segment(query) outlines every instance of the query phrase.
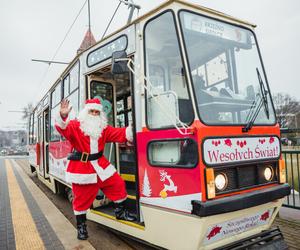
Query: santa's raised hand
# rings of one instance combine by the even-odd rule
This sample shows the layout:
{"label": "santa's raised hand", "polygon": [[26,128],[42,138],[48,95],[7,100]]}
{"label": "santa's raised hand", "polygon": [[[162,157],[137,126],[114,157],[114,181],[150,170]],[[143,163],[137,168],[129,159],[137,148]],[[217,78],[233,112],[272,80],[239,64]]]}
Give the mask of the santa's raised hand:
{"label": "santa's raised hand", "polygon": [[72,109],[72,106],[70,106],[69,101],[70,100],[64,99],[61,101],[60,110],[60,114],[62,118],[66,118]]}

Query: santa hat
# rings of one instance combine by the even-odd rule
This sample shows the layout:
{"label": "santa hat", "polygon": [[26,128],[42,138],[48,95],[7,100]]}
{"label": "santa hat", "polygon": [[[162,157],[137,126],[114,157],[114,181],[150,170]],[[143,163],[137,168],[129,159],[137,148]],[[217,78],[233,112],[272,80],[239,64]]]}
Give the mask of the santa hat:
{"label": "santa hat", "polygon": [[89,99],[85,101],[85,109],[89,109],[88,110],[92,109],[100,111],[102,111],[102,106],[100,100],[97,98],[93,99]]}

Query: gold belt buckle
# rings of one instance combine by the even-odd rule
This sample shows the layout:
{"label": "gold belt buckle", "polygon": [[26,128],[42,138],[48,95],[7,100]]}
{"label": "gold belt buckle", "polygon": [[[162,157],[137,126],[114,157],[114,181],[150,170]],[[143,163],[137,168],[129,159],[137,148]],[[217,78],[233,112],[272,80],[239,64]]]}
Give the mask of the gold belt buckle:
{"label": "gold belt buckle", "polygon": [[83,152],[80,160],[82,162],[87,163],[89,154],[85,152]]}

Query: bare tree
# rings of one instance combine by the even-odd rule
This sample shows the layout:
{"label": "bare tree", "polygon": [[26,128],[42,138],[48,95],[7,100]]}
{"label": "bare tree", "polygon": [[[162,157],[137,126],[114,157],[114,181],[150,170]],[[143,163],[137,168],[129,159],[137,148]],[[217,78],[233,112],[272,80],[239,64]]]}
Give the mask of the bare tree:
{"label": "bare tree", "polygon": [[34,108],[32,103],[28,103],[27,106],[26,105],[23,109],[22,107],[23,116],[22,114],[22,119],[26,121],[27,122],[29,118],[30,114],[33,110],[33,108]]}
{"label": "bare tree", "polygon": [[274,104],[277,117],[277,120],[281,128],[297,128],[297,115],[300,111],[300,106],[299,101],[295,99],[297,98],[292,97],[288,94],[280,93],[276,93],[278,94],[273,95],[273,102]]}

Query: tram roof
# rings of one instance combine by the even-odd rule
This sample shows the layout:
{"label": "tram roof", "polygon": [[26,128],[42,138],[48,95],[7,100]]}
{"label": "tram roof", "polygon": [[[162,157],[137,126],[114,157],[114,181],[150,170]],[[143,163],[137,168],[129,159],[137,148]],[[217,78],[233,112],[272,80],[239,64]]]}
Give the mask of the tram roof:
{"label": "tram roof", "polygon": [[[168,6],[174,3],[178,3],[207,13],[215,16],[221,18],[225,19],[232,22],[246,25],[251,27],[255,29],[256,25],[247,21],[233,17],[222,12],[193,3],[190,3],[184,0],[167,0],[155,8],[153,9],[141,16],[112,33],[105,37],[86,49],[77,54],[55,82],[50,89],[51,90],[61,78],[74,64],[80,56],[80,55],[94,47],[118,33],[132,25],[138,23],[144,19],[154,14],[159,11],[159,10]],[[41,99],[42,100],[43,100],[47,94]]]}
{"label": "tram roof", "polygon": [[80,53],[79,55],[92,48],[96,46],[118,33],[132,25],[137,23],[157,12],[161,9],[165,7],[174,3],[178,3],[183,5],[197,9],[216,16],[218,17],[227,19],[229,21],[250,26],[255,29],[256,25],[247,21],[233,17],[222,12],[193,3],[190,3],[184,0],[167,0],[155,8],[146,13],[140,17],[127,24],[121,28],[110,34],[97,42]]}
{"label": "tram roof", "polygon": [[130,26],[139,22],[157,12],[161,9],[165,7],[174,3],[178,3],[183,5],[197,9],[216,16],[218,17],[227,19],[228,21],[232,21],[238,23],[253,27],[255,29],[256,25],[247,21],[240,19],[234,17],[219,11],[199,5],[198,4],[190,3],[184,0],[167,0],[155,8],[146,13],[140,17],[127,24],[121,28],[110,34],[99,41],[95,44],[85,50],[89,50],[92,47],[96,46],[103,41],[118,33],[123,30]]}
{"label": "tram roof", "polygon": [[[178,3],[183,5],[197,9],[224,19],[237,23],[246,25],[251,27],[255,29],[256,25],[247,21],[233,17],[222,12],[193,3],[190,3],[184,0],[167,0],[155,8],[146,13],[140,17],[127,24],[121,28],[110,34],[105,37],[86,49],[77,55],[74,59],[70,64],[71,65],[74,63],[75,59],[83,53],[88,50],[96,46],[118,33],[132,25],[138,23],[144,19],[152,15],[157,12],[161,9],[165,7],[174,3]],[[68,66],[67,69],[69,68]]]}

